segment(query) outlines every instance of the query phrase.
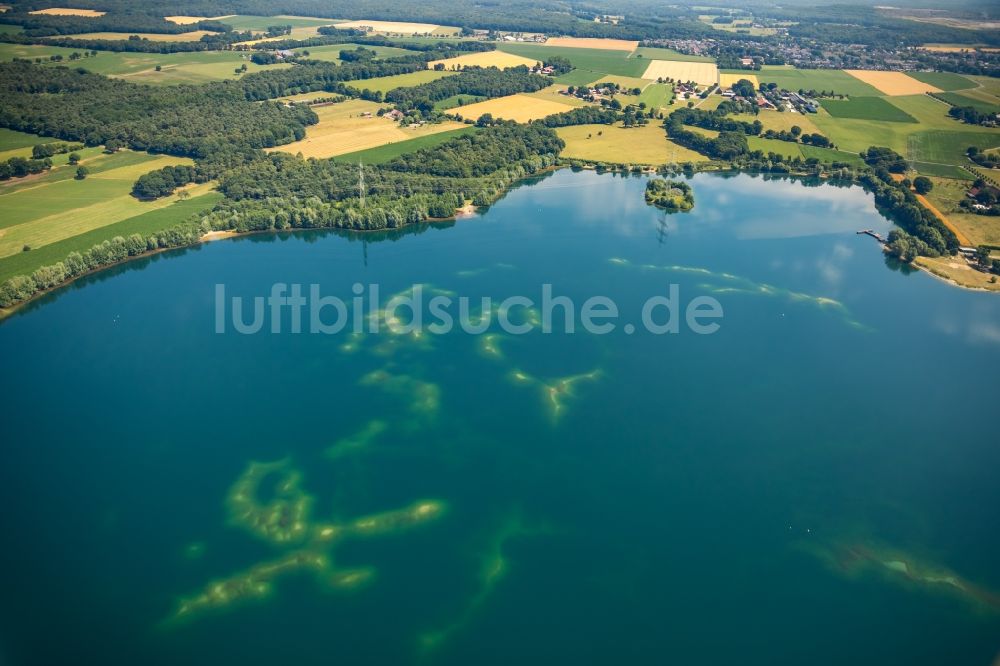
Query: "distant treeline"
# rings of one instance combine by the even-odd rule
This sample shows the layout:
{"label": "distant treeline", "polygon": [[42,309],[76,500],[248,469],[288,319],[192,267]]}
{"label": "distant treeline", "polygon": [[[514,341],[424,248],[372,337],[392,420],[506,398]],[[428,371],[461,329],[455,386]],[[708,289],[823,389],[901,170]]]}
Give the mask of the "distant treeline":
{"label": "distant treeline", "polygon": [[19,34],[0,34],[0,42],[24,45],[36,45],[57,46],[95,51],[153,53],[180,53],[230,49],[232,44],[253,39],[254,35],[250,32],[226,32],[206,35],[195,41],[157,41],[125,34],[119,39],[82,39],[70,37],[50,38],[30,37]]}
{"label": "distant treeline", "polygon": [[[474,0],[431,0],[415,3],[392,0],[368,0],[362,4],[349,0],[272,0],[190,1],[162,6],[158,10],[149,9],[150,15],[142,30],[131,27],[131,31],[154,32],[169,32],[164,29],[155,29],[165,14],[185,13],[196,16],[215,16],[231,14],[246,14],[270,16],[291,15],[354,19],[373,19],[418,22],[491,30],[518,32],[543,32],[584,37],[604,37],[630,39],[642,39],[665,36],[678,37],[695,37],[711,35],[714,29],[698,21],[697,13],[688,8],[668,6],[651,0],[635,2],[616,0],[599,7],[553,0],[495,2],[485,3]],[[108,17],[119,14],[133,17],[140,11],[132,0],[78,0],[73,5],[108,11]],[[594,21],[594,17],[604,13],[627,15],[627,21],[619,25]],[[47,20],[54,17],[33,16],[35,28],[51,29],[59,23]],[[27,9],[43,8],[39,3],[17,3],[18,14]],[[64,22],[64,28],[79,21]],[[71,30],[75,32],[86,32],[92,29]]]}
{"label": "distant treeline", "polygon": [[45,67],[16,62],[0,64],[0,126],[95,146],[114,141],[135,149],[203,159],[216,153],[236,152],[270,147],[304,138],[306,125],[318,122],[316,114],[304,105],[287,106],[274,102],[247,104],[248,92],[239,83],[197,86],[150,87],[63,67]]}
{"label": "distant treeline", "polygon": [[23,28],[24,35],[28,37],[37,37],[102,32],[177,34],[199,30],[223,33],[231,31],[232,27],[219,21],[205,20],[192,24],[182,25],[165,20],[162,12],[155,15],[136,12],[134,5],[121,12],[109,12],[103,16],[95,17],[42,14],[30,14],[25,11],[11,11],[0,14],[0,23],[19,25]]}
{"label": "distant treeline", "polygon": [[[434,218],[451,218],[468,198],[478,205],[488,205],[499,197],[516,181],[552,165],[563,144],[552,130],[538,126],[521,126],[511,123],[479,131],[474,142],[464,136],[418,152],[416,162],[395,160],[379,167],[366,167],[367,197],[363,206],[356,190],[357,167],[330,161],[307,161],[280,153],[266,156],[233,170],[224,177],[219,188],[229,197],[208,214],[196,216],[170,229],[146,237],[136,234],[103,242],[82,253],[73,252],[63,261],[38,269],[29,276],[16,276],[0,285],[0,307],[9,307],[32,297],[36,293],[86,273],[134,257],[165,248],[194,244],[203,233],[213,230],[257,231],[296,228],[343,228],[361,230],[392,229]],[[479,165],[476,177],[435,175],[445,165],[456,159],[462,163]]]}

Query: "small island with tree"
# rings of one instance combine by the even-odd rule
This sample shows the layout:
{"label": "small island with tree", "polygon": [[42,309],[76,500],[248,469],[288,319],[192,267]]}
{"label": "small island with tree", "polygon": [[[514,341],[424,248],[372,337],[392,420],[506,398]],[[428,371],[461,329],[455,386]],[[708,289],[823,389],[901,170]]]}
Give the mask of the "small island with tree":
{"label": "small island with tree", "polygon": [[686,182],[670,180],[661,178],[654,178],[647,182],[645,193],[645,199],[648,204],[670,211],[690,211],[694,206],[694,197],[692,189]]}

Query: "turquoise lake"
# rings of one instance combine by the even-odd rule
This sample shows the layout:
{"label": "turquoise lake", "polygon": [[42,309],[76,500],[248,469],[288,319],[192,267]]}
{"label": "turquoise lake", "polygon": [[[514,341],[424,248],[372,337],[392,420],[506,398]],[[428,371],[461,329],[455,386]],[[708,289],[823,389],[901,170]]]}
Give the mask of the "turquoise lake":
{"label": "turquoise lake", "polygon": [[[670,216],[643,203],[644,179],[565,170],[518,186],[486,212],[452,223],[368,236],[318,231],[228,239],[127,264],[54,292],[1,324],[3,445],[0,449],[0,665],[72,664],[830,664],[990,664],[1000,655],[1000,449],[996,423],[1000,353],[1000,296],[957,288],[890,262],[860,229],[891,229],[862,188],[747,176],[696,175],[694,211]],[[626,321],[636,322],[644,301],[676,285],[682,303],[709,295],[725,310],[715,334],[583,333],[371,335],[215,332],[217,283],[232,297],[267,296],[275,282],[311,285],[347,300],[353,284],[379,284],[382,301],[417,284],[444,295],[540,298],[543,283],[578,303],[595,294],[612,298]]]}

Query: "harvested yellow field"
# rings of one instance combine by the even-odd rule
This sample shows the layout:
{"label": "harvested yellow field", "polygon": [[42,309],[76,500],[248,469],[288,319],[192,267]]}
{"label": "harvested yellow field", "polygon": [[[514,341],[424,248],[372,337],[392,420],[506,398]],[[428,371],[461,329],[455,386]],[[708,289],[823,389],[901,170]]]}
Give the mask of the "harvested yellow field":
{"label": "harvested yellow field", "polygon": [[422,125],[415,128],[401,127],[395,122],[375,115],[381,105],[361,100],[353,100],[314,109],[320,120],[319,124],[307,128],[306,138],[300,141],[274,148],[268,150],[295,154],[300,152],[306,157],[324,158],[461,128],[466,125],[455,122]]}
{"label": "harvested yellow field", "polygon": [[662,78],[682,82],[692,81],[703,86],[708,86],[716,84],[719,78],[718,68],[715,63],[670,61],[666,60],[652,60],[641,78],[656,80]]}
{"label": "harvested yellow field", "polygon": [[633,128],[595,124],[556,128],[556,132],[567,144],[561,154],[563,157],[585,161],[650,165],[706,161],[705,157],[668,140],[662,127],[656,124]]}
{"label": "harvested yellow field", "polygon": [[992,48],[981,45],[964,45],[926,44],[918,48],[926,51],[951,53],[978,50],[990,53],[1000,52],[1000,48]]}
{"label": "harvested yellow field", "polygon": [[595,49],[623,51],[633,52],[638,46],[638,41],[596,38],[555,37],[547,39],[544,44],[548,46]]}
{"label": "harvested yellow field", "polygon": [[370,20],[359,20],[335,24],[337,28],[344,28],[367,29],[372,32],[399,34],[425,34],[433,32],[442,26],[434,24],[405,22]]}
{"label": "harvested yellow field", "polygon": [[103,40],[116,41],[127,40],[131,35],[136,35],[142,39],[159,42],[175,42],[198,41],[205,35],[215,35],[216,33],[209,31],[200,30],[183,33],[175,34],[145,33],[107,32],[100,32],[66,35],[60,35],[57,37],[71,37],[75,39],[86,40]]}
{"label": "harvested yellow field", "polygon": [[755,74],[737,74],[719,73],[720,80],[719,83],[722,88],[729,88],[740,80],[744,79],[749,81],[753,84],[755,88],[759,88],[759,82]]}
{"label": "harvested yellow field", "polygon": [[537,64],[536,60],[500,51],[490,51],[469,54],[457,57],[429,62],[427,67],[432,70],[436,64],[443,64],[446,70],[458,70],[468,67],[496,67],[500,69],[507,69],[523,65],[530,68]]}
{"label": "harvested yellow field", "polygon": [[29,14],[38,15],[69,16],[92,17],[99,17],[104,16],[107,12],[87,9],[53,8],[38,10],[29,12]]}
{"label": "harvested yellow field", "polygon": [[930,92],[942,92],[939,88],[920,81],[900,72],[860,70],[844,70],[845,72],[870,85],[887,95],[893,96],[918,95]]}
{"label": "harvested yellow field", "polygon": [[176,16],[165,16],[164,20],[180,25],[187,25],[197,23],[203,20],[209,20],[208,17],[194,16],[188,16],[178,15]]}
{"label": "harvested yellow field", "polygon": [[523,123],[550,115],[572,110],[574,106],[553,100],[539,98],[523,94],[516,94],[455,108],[450,111],[464,118],[475,120],[484,114],[489,113],[494,117]]}
{"label": "harvested yellow field", "polygon": [[234,14],[211,17],[178,15],[174,16],[168,16],[164,17],[165,20],[179,25],[188,25],[200,22],[206,20],[219,20],[233,17]]}

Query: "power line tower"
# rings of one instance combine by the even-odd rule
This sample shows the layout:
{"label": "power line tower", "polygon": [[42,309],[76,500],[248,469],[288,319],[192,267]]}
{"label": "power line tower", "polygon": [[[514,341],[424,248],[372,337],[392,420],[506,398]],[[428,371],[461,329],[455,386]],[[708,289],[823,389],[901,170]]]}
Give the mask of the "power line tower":
{"label": "power line tower", "polygon": [[359,158],[359,176],[358,185],[360,206],[363,210],[365,207],[365,201],[366,191],[364,173],[363,162]]}

